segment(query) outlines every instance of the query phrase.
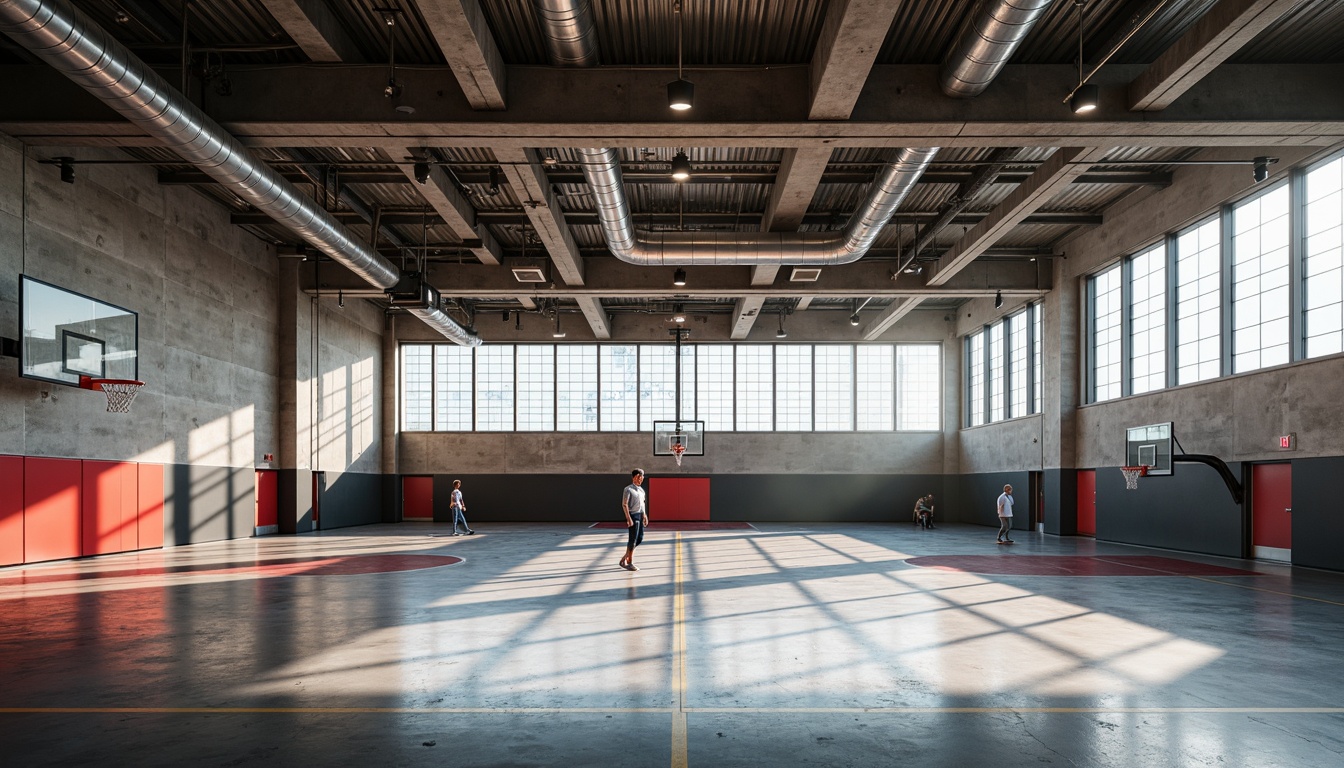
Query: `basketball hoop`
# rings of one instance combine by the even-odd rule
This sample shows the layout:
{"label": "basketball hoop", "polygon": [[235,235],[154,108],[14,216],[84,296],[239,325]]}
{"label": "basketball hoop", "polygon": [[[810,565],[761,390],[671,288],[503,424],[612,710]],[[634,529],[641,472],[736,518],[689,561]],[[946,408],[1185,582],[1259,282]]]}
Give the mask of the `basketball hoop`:
{"label": "basketball hoop", "polygon": [[145,385],[142,381],[126,379],[104,379],[85,377],[81,377],[81,386],[88,389],[103,391],[107,398],[107,411],[117,413],[129,413],[133,402],[139,391]]}
{"label": "basketball hoop", "polygon": [[671,445],[671,451],[678,467],[680,467],[682,463],[682,458],[686,448],[684,444],[679,442]]}
{"label": "basketball hoop", "polygon": [[1147,474],[1148,466],[1144,465],[1136,466],[1125,466],[1121,468],[1125,481],[1127,490],[1136,490],[1138,486],[1138,479]]}

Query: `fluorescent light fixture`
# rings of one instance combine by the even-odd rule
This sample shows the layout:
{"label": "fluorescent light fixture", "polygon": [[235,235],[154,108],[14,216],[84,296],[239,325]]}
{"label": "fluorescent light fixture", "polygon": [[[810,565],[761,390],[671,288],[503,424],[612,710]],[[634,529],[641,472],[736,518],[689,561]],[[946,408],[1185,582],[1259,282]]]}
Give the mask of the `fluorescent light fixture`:
{"label": "fluorescent light fixture", "polygon": [[512,272],[516,280],[521,283],[546,283],[548,280],[543,270],[538,267],[513,267]]}

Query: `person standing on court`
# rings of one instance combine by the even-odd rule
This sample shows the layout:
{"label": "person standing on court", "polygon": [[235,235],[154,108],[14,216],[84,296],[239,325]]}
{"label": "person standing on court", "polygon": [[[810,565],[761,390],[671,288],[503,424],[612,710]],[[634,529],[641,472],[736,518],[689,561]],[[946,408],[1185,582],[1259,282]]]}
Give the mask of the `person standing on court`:
{"label": "person standing on court", "polygon": [[624,489],[622,497],[622,506],[628,531],[628,539],[626,551],[619,564],[623,568],[632,571],[640,570],[632,562],[633,552],[642,541],[644,528],[648,523],[645,492],[641,487],[644,477],[643,469],[635,468],[631,474],[631,483]]}
{"label": "person standing on court", "polygon": [[453,536],[463,535],[458,533],[457,526],[460,519],[466,535],[474,535],[474,530],[470,528],[465,517],[465,505],[461,488],[461,480],[454,480],[450,501],[450,509],[453,513]]}
{"label": "person standing on court", "polygon": [[1010,544],[1014,542],[1008,536],[1012,523],[1014,502],[1011,485],[1005,485],[1002,492],[997,501],[997,513],[1000,523],[1000,529],[998,535],[998,544]]}

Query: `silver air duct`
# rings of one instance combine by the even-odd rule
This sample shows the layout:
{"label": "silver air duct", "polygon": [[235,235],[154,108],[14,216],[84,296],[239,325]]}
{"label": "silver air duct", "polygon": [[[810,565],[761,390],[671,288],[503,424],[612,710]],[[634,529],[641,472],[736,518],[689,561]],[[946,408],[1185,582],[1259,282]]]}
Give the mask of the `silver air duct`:
{"label": "silver air duct", "polygon": [[533,0],[534,8],[540,18],[549,59],[554,66],[567,67],[584,67],[597,65],[596,33],[589,0]]}
{"label": "silver air duct", "polygon": [[940,70],[940,87],[947,96],[958,98],[969,98],[981,94],[999,73],[1018,46],[1054,0],[983,0],[974,17],[950,51]]}
{"label": "silver air duct", "polygon": [[610,149],[580,149],[585,177],[593,190],[608,247],[619,260],[638,265],[751,265],[762,264],[827,265],[846,264],[860,259],[870,248],[899,205],[937,153],[939,148],[909,148],[901,150],[897,159],[885,166],[866,199],[843,232],[799,233],[673,232],[637,232],[625,195],[617,151]]}
{"label": "silver air duct", "polygon": [[[400,273],[392,263],[350,236],[334,218],[267,166],[253,158],[245,147],[91,20],[63,0],[0,0],[0,28],[10,37],[239,196],[372,285],[385,290],[397,284]],[[412,311],[450,340],[463,345],[478,345],[481,339],[435,308]]]}

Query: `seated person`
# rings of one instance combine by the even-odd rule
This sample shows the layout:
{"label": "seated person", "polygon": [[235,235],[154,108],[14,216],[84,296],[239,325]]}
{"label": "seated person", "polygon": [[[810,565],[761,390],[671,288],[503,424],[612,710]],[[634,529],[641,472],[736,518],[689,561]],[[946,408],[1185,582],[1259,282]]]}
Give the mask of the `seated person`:
{"label": "seated person", "polygon": [[924,529],[933,529],[932,520],[932,516],[934,508],[934,497],[932,493],[917,500],[915,507],[916,522]]}

